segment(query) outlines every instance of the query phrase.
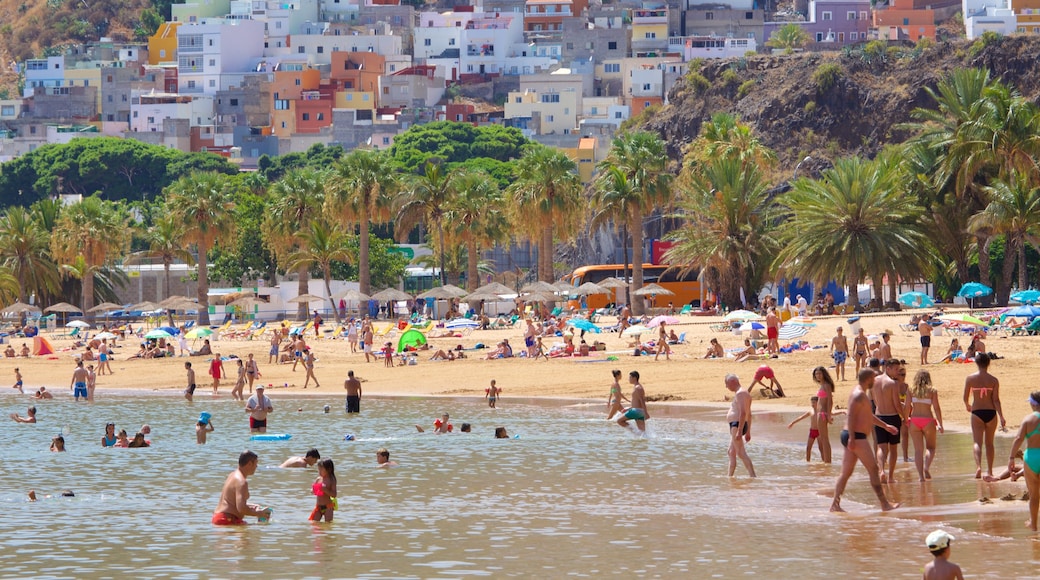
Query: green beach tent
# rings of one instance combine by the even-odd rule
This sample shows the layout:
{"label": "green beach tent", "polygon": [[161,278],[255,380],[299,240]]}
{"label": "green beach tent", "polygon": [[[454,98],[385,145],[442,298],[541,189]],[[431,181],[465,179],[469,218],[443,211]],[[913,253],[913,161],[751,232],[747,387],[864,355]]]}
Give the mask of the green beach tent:
{"label": "green beach tent", "polygon": [[397,347],[397,352],[403,352],[408,347],[418,347],[427,343],[426,337],[420,332],[414,329],[410,329],[403,333],[399,339]]}

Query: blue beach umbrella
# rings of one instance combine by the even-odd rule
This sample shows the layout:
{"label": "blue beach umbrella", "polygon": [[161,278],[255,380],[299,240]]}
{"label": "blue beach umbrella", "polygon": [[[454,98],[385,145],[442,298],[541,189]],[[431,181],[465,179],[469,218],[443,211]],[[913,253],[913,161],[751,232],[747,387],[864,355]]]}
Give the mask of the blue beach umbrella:
{"label": "blue beach umbrella", "polygon": [[935,305],[935,301],[928,295],[921,292],[912,291],[901,294],[897,297],[897,301],[902,305],[912,308],[927,308]]}
{"label": "blue beach umbrella", "polygon": [[568,320],[567,324],[579,330],[590,331],[596,333],[601,333],[601,329],[598,326],[586,319],[580,318],[573,318]]}
{"label": "blue beach umbrella", "polygon": [[970,282],[963,285],[957,294],[957,296],[967,298],[971,301],[971,306],[973,309],[973,302],[974,298],[982,297],[991,295],[993,292],[992,288],[980,283]]}
{"label": "blue beach umbrella", "polygon": [[1023,290],[1010,295],[1010,301],[1028,304],[1033,304],[1040,301],[1040,290]]}
{"label": "blue beach umbrella", "polygon": [[1004,313],[1008,316],[1015,317],[1027,317],[1032,318],[1040,315],[1040,307],[1029,305],[1024,305],[1009,310]]}
{"label": "blue beach umbrella", "polygon": [[162,330],[173,336],[180,334],[180,330],[176,328],[169,326],[162,326],[157,329]]}
{"label": "blue beach umbrella", "polygon": [[447,322],[444,326],[445,328],[450,330],[461,329],[474,329],[479,328],[480,324],[477,321],[465,318],[460,318]]}

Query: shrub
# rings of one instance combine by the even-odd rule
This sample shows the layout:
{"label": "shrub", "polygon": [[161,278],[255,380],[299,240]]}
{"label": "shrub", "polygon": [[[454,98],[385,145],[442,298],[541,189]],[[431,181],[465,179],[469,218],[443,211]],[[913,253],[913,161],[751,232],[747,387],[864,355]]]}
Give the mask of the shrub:
{"label": "shrub", "polygon": [[691,69],[687,74],[685,79],[687,84],[695,94],[703,94],[710,86],[710,82],[701,74]]}
{"label": "shrub", "polygon": [[732,69],[727,69],[721,74],[721,79],[724,85],[728,87],[739,83],[739,77],[736,71]]}
{"label": "shrub", "polygon": [[887,58],[887,46],[885,42],[880,40],[874,40],[869,42],[864,46],[862,56],[863,60],[870,64],[876,64],[884,62]]}
{"label": "shrub", "polygon": [[984,31],[969,48],[969,53],[972,58],[976,57],[987,47],[991,45],[996,45],[1001,42],[1003,37],[998,33],[994,31]]}
{"label": "shrub", "polygon": [[738,99],[741,99],[748,95],[753,88],[754,88],[755,82],[754,80],[747,80],[740,85],[737,92]]}
{"label": "shrub", "polygon": [[817,84],[819,93],[826,93],[830,91],[844,74],[843,68],[838,63],[826,63],[819,65],[813,74],[813,81]]}
{"label": "shrub", "polygon": [[809,101],[804,105],[803,110],[806,114],[811,114],[815,112],[817,105],[816,101]]}

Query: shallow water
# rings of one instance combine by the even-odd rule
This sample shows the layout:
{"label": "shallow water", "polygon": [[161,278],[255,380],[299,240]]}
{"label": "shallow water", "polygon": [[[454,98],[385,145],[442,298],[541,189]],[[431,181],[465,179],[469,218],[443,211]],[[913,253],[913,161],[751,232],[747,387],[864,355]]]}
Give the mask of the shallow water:
{"label": "shallow water", "polygon": [[[67,397],[39,403],[39,425],[0,422],[0,437],[9,442],[0,452],[0,498],[4,533],[0,534],[0,577],[220,577],[264,574],[271,577],[354,578],[574,577],[630,576],[672,578],[799,578],[854,574],[858,577],[916,578],[929,558],[922,539],[940,524],[957,536],[952,557],[973,577],[1040,577],[1040,546],[1024,530],[1025,501],[978,505],[977,498],[1023,492],[1023,483],[981,484],[972,479],[970,440],[963,434],[942,435],[932,483],[919,486],[913,466],[900,465],[893,491],[906,507],[882,516],[861,469],[850,483],[844,504],[853,513],[837,517],[826,512],[837,468],[804,463],[804,428],[784,429],[789,416],[756,413],[755,438],[750,448],[760,480],[726,478],[723,411],[716,409],[655,409],[650,438],[638,439],[602,419],[601,406],[504,400],[499,410],[463,400],[365,399],[360,416],[345,417],[342,397],[292,398],[275,390],[270,432],[292,432],[292,441],[249,442],[246,417],[238,403],[197,395],[193,406],[176,397],[101,393],[95,404],[72,404]],[[209,521],[224,479],[246,447],[259,453],[262,467],[249,481],[253,500],[275,508],[271,523],[220,529]],[[336,462],[341,508],[332,524],[310,524],[312,470],[284,470],[271,467],[313,446]],[[107,420],[133,434],[142,422],[153,426],[150,449],[102,449],[98,443]],[[413,423],[428,424],[446,410],[455,425],[473,423],[472,435],[417,435]],[[205,447],[195,444],[194,423],[200,411],[211,412],[215,429]],[[386,446],[401,468],[374,470],[376,449]],[[66,427],[68,454],[47,453],[50,438]],[[24,501],[29,488],[41,496],[72,488],[77,497]],[[26,397],[0,396],[5,412],[24,412]],[[520,439],[494,440],[491,432],[501,424]],[[1001,440],[996,457],[1006,457],[1009,441]]]}

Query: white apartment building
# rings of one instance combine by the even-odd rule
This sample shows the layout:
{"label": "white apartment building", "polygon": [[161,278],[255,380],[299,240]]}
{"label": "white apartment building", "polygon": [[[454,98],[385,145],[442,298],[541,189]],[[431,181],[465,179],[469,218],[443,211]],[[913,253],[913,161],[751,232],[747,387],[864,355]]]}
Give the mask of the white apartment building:
{"label": "white apartment building", "polygon": [[225,73],[246,73],[255,70],[264,53],[264,22],[251,20],[211,19],[192,24],[183,24],[177,28],[178,52],[178,92],[185,94],[213,94],[222,89],[221,76]]}
{"label": "white apartment building", "polygon": [[280,48],[288,46],[290,36],[303,32],[306,25],[319,20],[319,0],[230,0],[229,19],[251,19],[265,23],[266,46],[272,48]]}
{"label": "white apartment building", "polygon": [[1017,32],[1017,17],[1009,5],[1008,0],[962,0],[962,9],[967,39],[973,39],[988,31],[993,31],[1003,35],[1007,35]]}
{"label": "white apartment building", "polygon": [[163,132],[163,123],[165,119],[189,119],[189,126],[205,126],[212,125],[214,121],[213,95],[190,95],[134,91],[131,100],[131,109],[130,130],[136,132]]}
{"label": "white apartment building", "polygon": [[504,117],[509,125],[519,128],[526,136],[559,134],[569,134],[577,128],[578,124],[577,118],[580,111],[580,96],[577,90],[569,88],[564,90],[531,89],[510,92],[505,103]]}
{"label": "white apartment building", "polygon": [[32,96],[35,87],[58,87],[63,86],[65,77],[65,56],[52,56],[41,59],[30,59],[25,62],[25,81],[23,91],[23,97],[28,98]]}
{"label": "white apartment building", "polygon": [[[392,57],[400,57],[403,53],[401,36],[386,34],[344,35],[302,34],[292,36],[290,44],[285,54],[300,58],[306,57],[312,66],[331,64],[331,54],[336,51],[355,52],[371,52],[382,55],[390,61]],[[394,63],[400,63],[400,59],[394,59]]]}

